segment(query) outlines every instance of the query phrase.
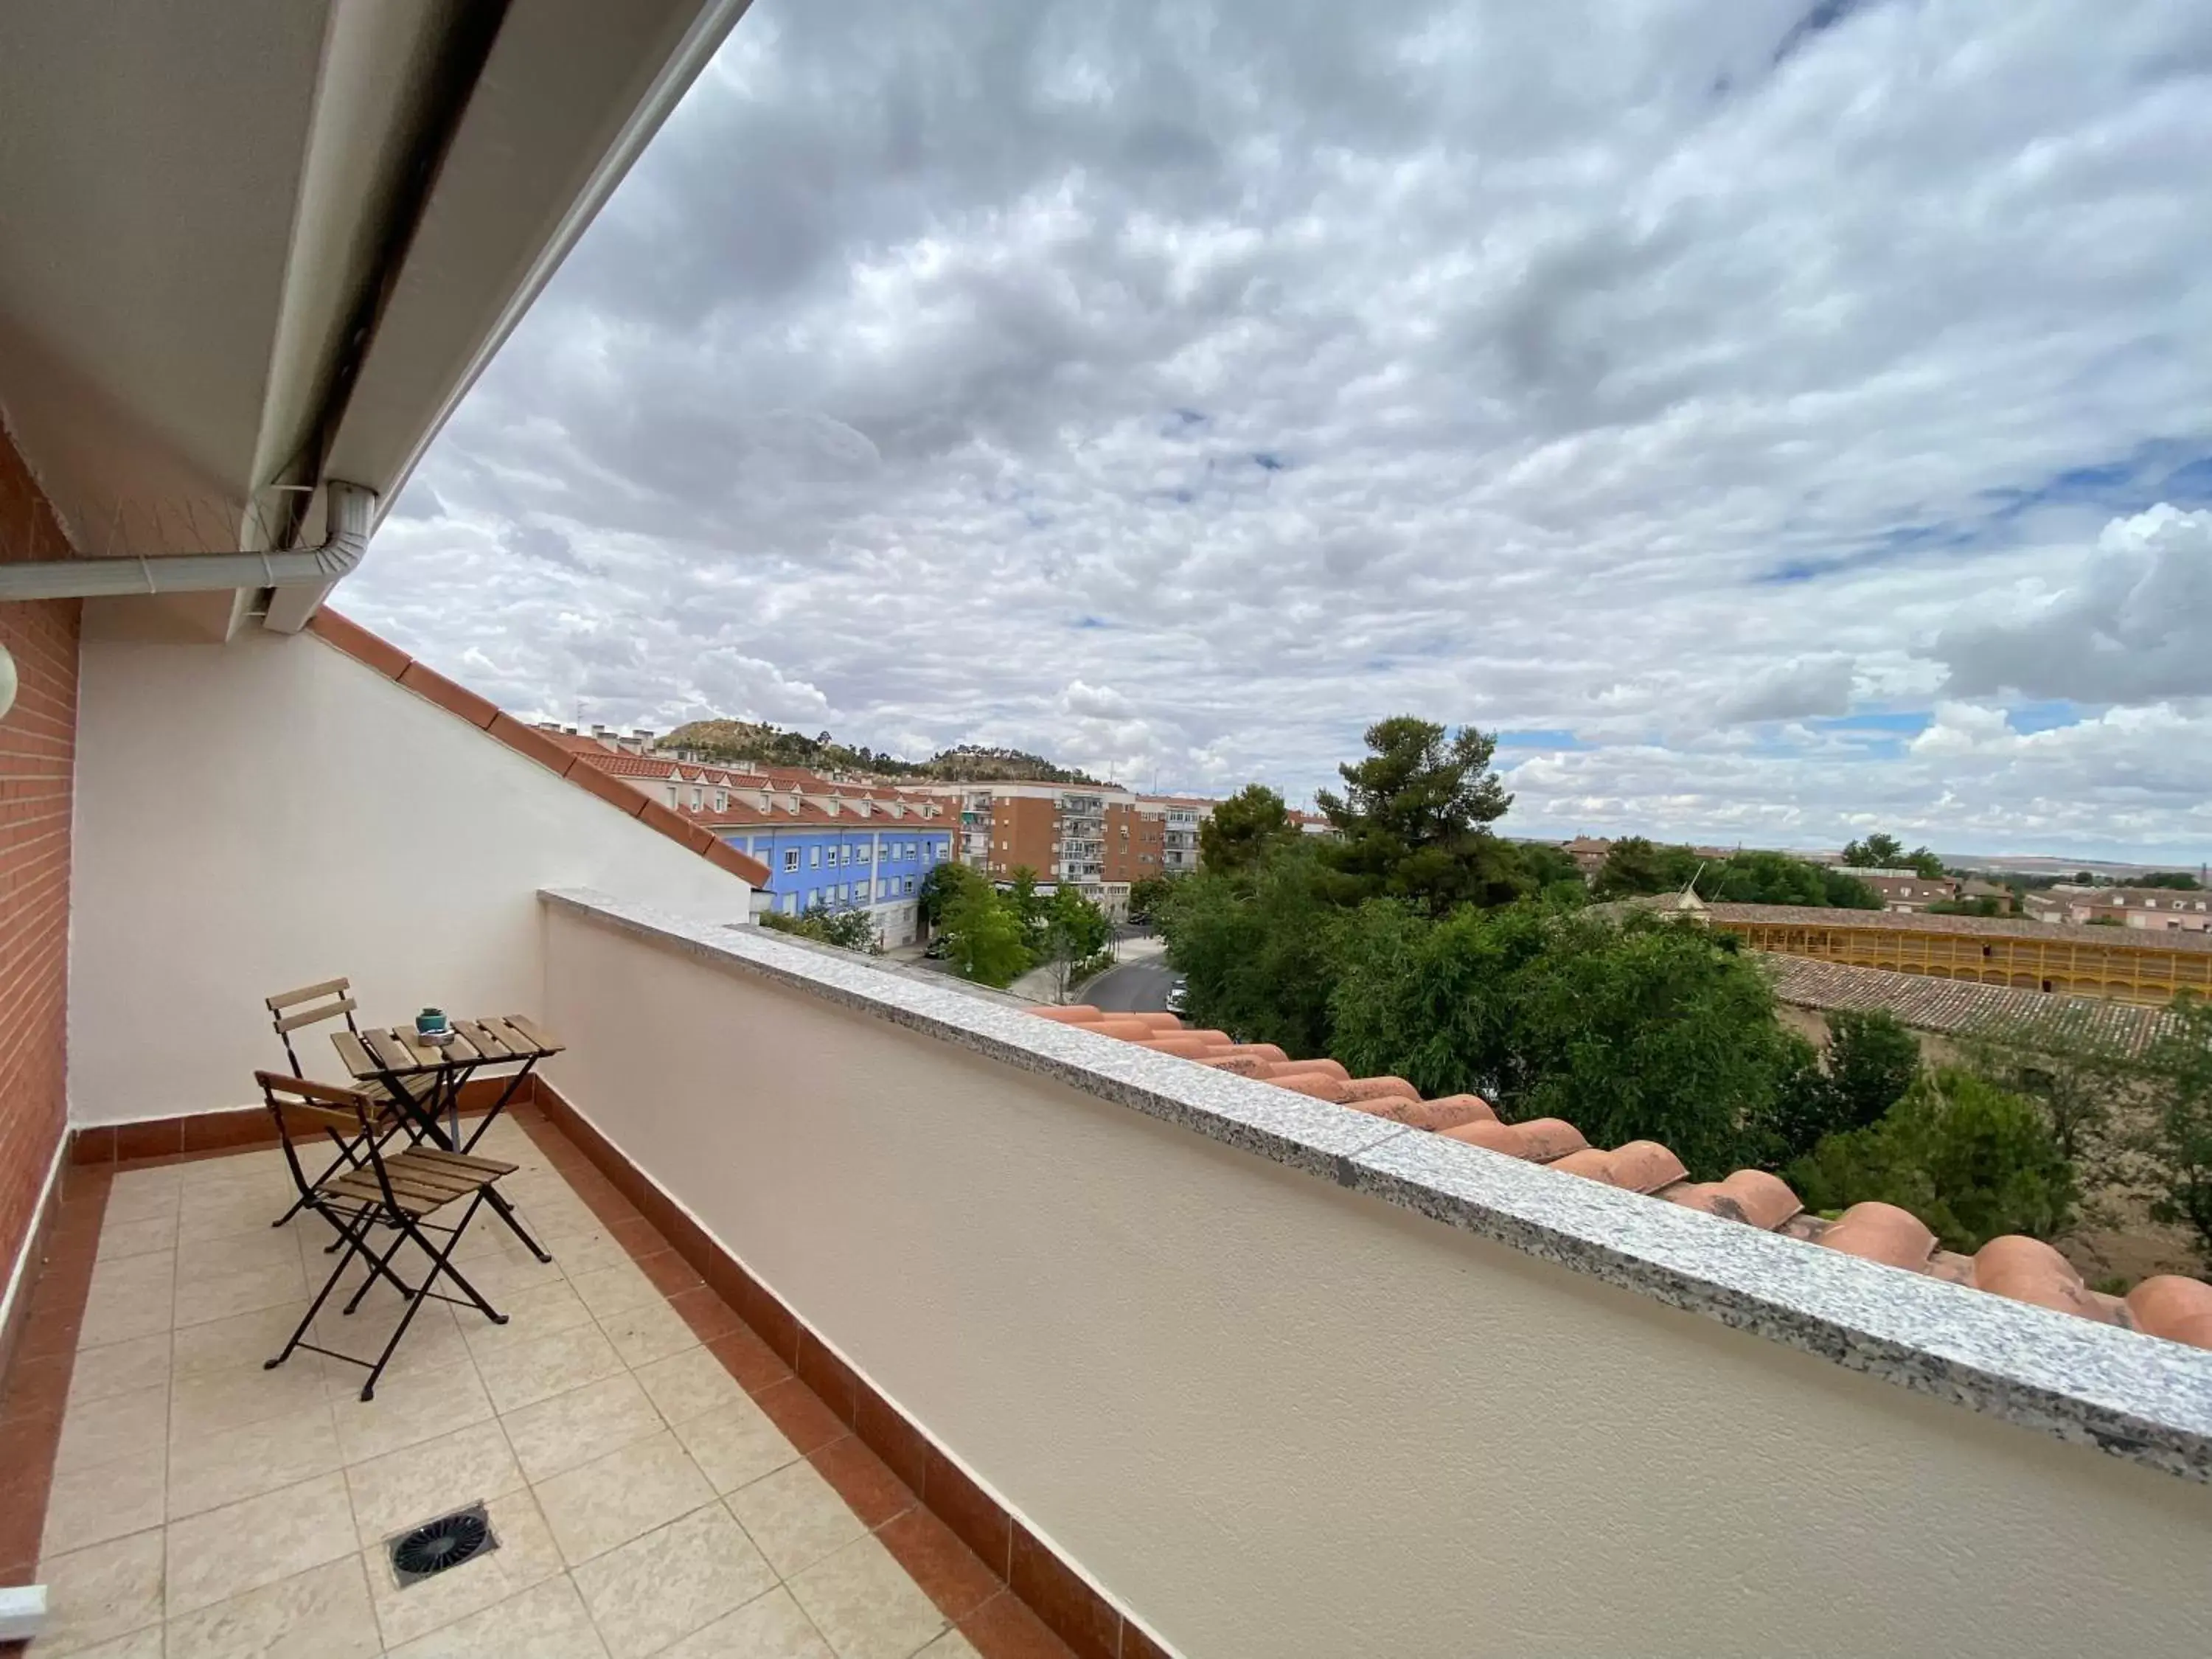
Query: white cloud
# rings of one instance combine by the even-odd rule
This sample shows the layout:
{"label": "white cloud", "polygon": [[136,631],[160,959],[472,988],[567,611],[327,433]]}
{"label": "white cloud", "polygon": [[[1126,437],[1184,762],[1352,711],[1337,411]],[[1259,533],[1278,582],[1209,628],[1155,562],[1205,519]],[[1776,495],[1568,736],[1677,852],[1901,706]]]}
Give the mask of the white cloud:
{"label": "white cloud", "polygon": [[2136,702],[2154,698],[2212,696],[2212,511],[2181,512],[2163,502],[2142,514],[2110,523],[2074,582],[2056,592],[2033,596],[2009,617],[1948,628],[1936,642],[1936,654],[1949,665],[1952,687],[1964,696],[2017,694],[2094,702]]}
{"label": "white cloud", "polygon": [[[1871,811],[1936,839],[2212,842],[2185,799],[2123,791],[2138,751],[2104,705],[2172,706],[2166,741],[2203,757],[2186,634],[2204,637],[2202,526],[2083,556],[2106,521],[2212,497],[2201,365],[2212,353],[2208,13],[2155,0],[2027,0],[2002,7],[1697,0],[1502,8],[1470,0],[1213,0],[1170,9],[1126,0],[856,0],[830,7],[759,0],[459,411],[339,603],[511,706],[646,724],[723,705],[903,751],[962,741],[1010,744],[1164,786],[1326,786],[1372,719],[1400,712],[1550,735],[1516,773],[1513,823],[1839,839]],[[2087,702],[2076,736],[1947,771],[1900,726],[1836,727],[1832,717],[1922,712],[1941,696],[1996,708],[2010,696]]]}
{"label": "white cloud", "polygon": [[1850,709],[1854,684],[1854,660],[1841,654],[1820,654],[1791,659],[1771,668],[1723,698],[1716,717],[1726,724],[1800,720],[1810,716],[1842,716]]}

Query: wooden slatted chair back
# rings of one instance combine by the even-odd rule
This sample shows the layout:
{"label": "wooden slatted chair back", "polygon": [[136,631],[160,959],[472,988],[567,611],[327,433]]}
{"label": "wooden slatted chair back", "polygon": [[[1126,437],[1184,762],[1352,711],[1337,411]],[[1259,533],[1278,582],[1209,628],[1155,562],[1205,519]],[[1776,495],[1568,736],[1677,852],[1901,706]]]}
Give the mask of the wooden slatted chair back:
{"label": "wooden slatted chair back", "polygon": [[290,1036],[295,1030],[342,1018],[349,1031],[359,1032],[355,1016],[358,1006],[350,994],[349,979],[340,977],[273,994],[264,1000],[294,1074],[302,1071]]}
{"label": "wooden slatted chair back", "polygon": [[299,1160],[295,1133],[311,1136],[328,1130],[348,1140],[371,1130],[375,1103],[356,1091],[284,1073],[258,1071],[254,1074],[276,1125],[296,1187],[304,1197],[313,1185]]}

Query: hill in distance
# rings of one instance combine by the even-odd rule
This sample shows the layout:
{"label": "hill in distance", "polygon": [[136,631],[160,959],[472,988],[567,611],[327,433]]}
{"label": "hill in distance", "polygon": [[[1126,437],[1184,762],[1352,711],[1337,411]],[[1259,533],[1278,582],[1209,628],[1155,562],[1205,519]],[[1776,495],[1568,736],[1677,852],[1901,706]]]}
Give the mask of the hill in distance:
{"label": "hill in distance", "polygon": [[925,761],[914,762],[837,742],[827,731],[813,738],[763,723],[730,720],[690,721],[659,739],[662,749],[685,749],[725,764],[748,763],[950,782],[1032,781],[1091,785],[1099,781],[1077,771],[1062,768],[1041,757],[1016,750],[965,744],[942,750]]}

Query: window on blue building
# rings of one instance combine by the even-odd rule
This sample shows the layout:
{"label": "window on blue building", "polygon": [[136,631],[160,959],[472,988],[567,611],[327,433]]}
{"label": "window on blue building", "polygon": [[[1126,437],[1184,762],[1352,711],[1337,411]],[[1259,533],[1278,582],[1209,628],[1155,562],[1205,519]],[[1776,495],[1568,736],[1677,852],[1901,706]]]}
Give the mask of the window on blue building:
{"label": "window on blue building", "polygon": [[821,847],[817,844],[809,848],[808,865],[810,868],[819,868],[821,860]]}
{"label": "window on blue building", "polygon": [[795,848],[786,849],[783,857],[783,868],[786,872],[796,872],[799,867],[799,850]]}

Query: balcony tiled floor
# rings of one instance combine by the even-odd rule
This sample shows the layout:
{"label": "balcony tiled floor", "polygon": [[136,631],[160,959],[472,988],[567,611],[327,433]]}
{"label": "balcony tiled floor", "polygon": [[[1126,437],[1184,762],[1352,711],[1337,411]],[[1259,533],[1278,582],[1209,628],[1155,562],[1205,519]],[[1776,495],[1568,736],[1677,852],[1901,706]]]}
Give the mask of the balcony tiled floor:
{"label": "balcony tiled floor", "polygon": [[[291,1190],[275,1150],[120,1171],[110,1179],[61,1419],[40,1559],[54,1616],[33,1654],[146,1659],[258,1655],[531,1656],[760,1656],[762,1659],[961,1659],[1066,1651],[637,1218],[604,1220],[575,1189],[595,1174],[559,1156],[550,1131],[498,1122],[478,1150],[522,1166],[501,1184],[556,1260],[539,1265],[486,1212],[456,1260],[511,1322],[503,1328],[436,1302],[418,1315],[370,1404],[358,1399],[362,1370],[306,1352],[264,1371],[327,1267],[328,1230],[312,1217],[270,1229]],[[404,1591],[395,1586],[383,1541],[423,1520],[483,1499],[501,1547]],[[381,1285],[349,1319],[325,1311],[316,1340],[373,1355],[397,1308]]]}

